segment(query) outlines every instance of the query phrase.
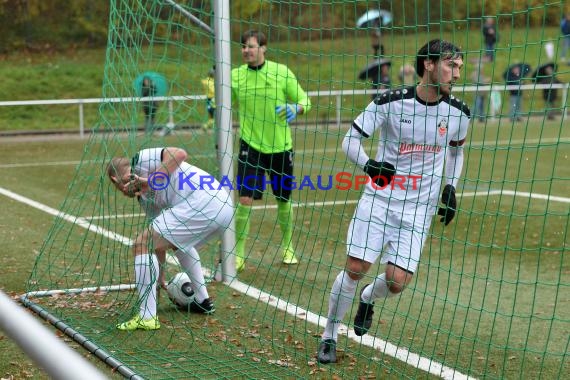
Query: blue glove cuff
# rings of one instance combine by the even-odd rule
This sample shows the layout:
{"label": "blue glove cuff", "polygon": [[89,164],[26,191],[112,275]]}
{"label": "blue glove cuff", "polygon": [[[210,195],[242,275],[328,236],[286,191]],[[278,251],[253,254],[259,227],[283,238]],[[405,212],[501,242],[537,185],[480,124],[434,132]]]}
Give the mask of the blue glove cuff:
{"label": "blue glove cuff", "polygon": [[276,112],[280,117],[284,118],[287,122],[288,123],[292,122],[296,117],[297,115],[300,110],[300,106],[297,104],[288,104],[284,105],[281,105],[276,107]]}

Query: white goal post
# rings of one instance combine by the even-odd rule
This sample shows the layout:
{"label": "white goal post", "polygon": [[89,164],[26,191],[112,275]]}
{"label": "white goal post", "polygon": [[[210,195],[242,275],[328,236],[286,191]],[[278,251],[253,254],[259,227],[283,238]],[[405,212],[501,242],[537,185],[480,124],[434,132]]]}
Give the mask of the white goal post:
{"label": "white goal post", "polygon": [[59,339],[38,320],[0,290],[0,328],[40,367],[52,378],[56,379],[71,380],[82,378],[95,380],[108,378],[82,356]]}

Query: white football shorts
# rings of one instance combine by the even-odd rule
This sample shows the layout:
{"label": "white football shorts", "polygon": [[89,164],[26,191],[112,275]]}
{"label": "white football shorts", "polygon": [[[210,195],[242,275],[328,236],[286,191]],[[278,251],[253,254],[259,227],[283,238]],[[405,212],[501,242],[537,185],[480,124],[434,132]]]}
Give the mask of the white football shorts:
{"label": "white football shorts", "polygon": [[152,225],[153,229],[178,248],[184,250],[190,247],[198,247],[203,244],[215,234],[220,234],[230,226],[230,222],[234,214],[234,208],[230,197],[222,201],[216,197],[212,197],[204,203],[193,205],[190,200],[183,201],[172,207],[164,210],[153,220]]}
{"label": "white football shorts", "polygon": [[392,211],[379,203],[374,204],[374,197],[363,196],[359,201],[349,226],[347,238],[347,254],[352,257],[361,259],[370,263],[375,263],[380,256],[382,256],[381,263],[385,264],[389,262],[412,273],[416,271],[420,260],[421,252],[431,224],[432,215],[425,215],[403,214],[399,211]]}

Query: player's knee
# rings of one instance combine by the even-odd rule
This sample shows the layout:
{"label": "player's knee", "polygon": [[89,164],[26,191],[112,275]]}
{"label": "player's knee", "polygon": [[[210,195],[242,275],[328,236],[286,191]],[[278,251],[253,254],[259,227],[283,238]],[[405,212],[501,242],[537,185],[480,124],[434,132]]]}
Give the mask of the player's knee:
{"label": "player's knee", "polygon": [[390,282],[388,288],[391,294],[398,294],[402,292],[405,288],[405,285],[395,282]]}
{"label": "player's knee", "polygon": [[360,259],[356,259],[349,256],[346,267],[346,272],[351,279],[355,281],[358,281],[363,278],[367,271],[369,266],[365,264],[367,263]]}
{"label": "player's knee", "polygon": [[138,235],[135,239],[132,246],[132,249],[135,256],[148,253],[148,245],[151,234],[150,228],[149,230],[145,230]]}
{"label": "player's knee", "polygon": [[349,269],[347,269],[346,272],[349,278],[350,278],[355,281],[358,281],[362,279],[364,274],[361,272],[354,272]]}
{"label": "player's knee", "polygon": [[147,245],[142,243],[142,242],[137,240],[133,243],[132,248],[134,256],[142,255],[147,253]]}
{"label": "player's knee", "polygon": [[411,281],[413,274],[407,271],[399,269],[397,269],[387,274],[386,278],[389,291],[393,294],[398,294],[404,291],[407,285]]}
{"label": "player's knee", "polygon": [[388,277],[387,275],[386,279],[387,285],[390,292],[390,293],[395,294],[399,294],[405,290],[406,284],[402,279],[401,277],[396,276]]}

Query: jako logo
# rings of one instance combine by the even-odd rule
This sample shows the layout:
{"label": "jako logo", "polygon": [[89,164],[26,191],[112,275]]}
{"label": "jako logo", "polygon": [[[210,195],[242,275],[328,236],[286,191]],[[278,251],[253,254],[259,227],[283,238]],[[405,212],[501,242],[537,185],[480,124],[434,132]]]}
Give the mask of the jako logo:
{"label": "jako logo", "polygon": [[412,122],[411,120],[405,119],[400,119],[400,123],[411,124]]}

